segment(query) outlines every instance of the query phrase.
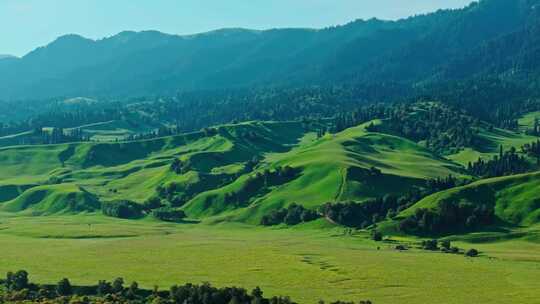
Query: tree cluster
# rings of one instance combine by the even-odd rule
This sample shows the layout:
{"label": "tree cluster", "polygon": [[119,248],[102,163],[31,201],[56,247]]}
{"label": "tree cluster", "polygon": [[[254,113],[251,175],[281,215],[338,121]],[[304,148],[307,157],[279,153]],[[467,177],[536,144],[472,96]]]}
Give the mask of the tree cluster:
{"label": "tree cluster", "polygon": [[[104,280],[99,280],[96,285],[84,286],[73,286],[68,278],[63,278],[56,284],[37,284],[29,282],[29,273],[22,270],[15,273],[8,272],[5,279],[0,279],[0,303],[50,303],[54,304],[77,303],[82,304],[125,303],[141,304],[146,303],[179,304],[290,304],[297,303],[287,296],[281,296],[265,297],[261,288],[257,287],[250,291],[237,287],[215,287],[208,283],[197,285],[189,283],[182,285],[174,285],[167,290],[159,290],[157,286],[151,290],[140,288],[137,281],[127,285],[123,278],[116,278],[111,282]],[[354,302],[332,301],[331,304],[354,304]],[[361,304],[372,304],[370,300],[357,302]],[[325,302],[320,300],[319,304]]]}
{"label": "tree cluster", "polygon": [[540,137],[540,122],[539,118],[535,118],[534,120],[533,127],[530,129],[525,132],[528,134],[528,135]]}
{"label": "tree cluster", "polygon": [[380,125],[369,125],[368,131],[394,134],[418,142],[425,142],[425,145],[434,152],[441,154],[453,153],[465,147],[470,147],[474,145],[476,141],[476,131],[479,126],[479,121],[464,113],[444,104],[428,102],[430,103],[419,103],[396,105],[388,108],[386,112],[385,121]]}
{"label": "tree cluster", "polygon": [[254,194],[267,192],[270,187],[281,185],[292,180],[298,176],[299,170],[289,166],[285,166],[283,167],[279,166],[273,169],[266,169],[255,173],[248,176],[242,188],[234,192],[230,192],[226,193],[224,199],[225,203],[237,206],[245,205]]}
{"label": "tree cluster", "polygon": [[163,221],[174,222],[178,222],[182,220],[182,219],[186,217],[186,214],[181,210],[169,207],[160,207],[162,208],[153,209],[151,213],[153,217]]}
{"label": "tree cluster", "polygon": [[89,286],[73,286],[66,277],[54,285],[38,285],[29,282],[27,271],[19,271],[15,273],[8,272],[5,280],[0,280],[0,303],[21,302],[72,303],[81,303],[85,304],[96,303],[155,303],[178,304],[190,303],[195,304],[229,304],[233,303],[244,304],[258,303],[263,304],[291,304],[295,303],[288,297],[277,297],[265,298],[261,289],[257,287],[250,292],[243,288],[231,287],[218,288],[206,283],[199,285],[189,284],[172,286],[168,291],[161,291],[156,288],[152,290],[141,289],[137,282],[133,282],[128,286],[124,286],[123,278],[117,278],[111,282],[100,280],[97,285]]}
{"label": "tree cluster", "polygon": [[489,204],[479,204],[475,205],[467,202],[462,202],[442,201],[437,210],[426,209],[422,208],[416,209],[414,214],[400,221],[399,226],[400,230],[407,233],[424,234],[437,234],[476,229],[480,227],[493,224],[496,220],[493,206]]}
{"label": "tree cluster", "polygon": [[170,166],[170,170],[175,173],[178,174],[184,174],[190,171],[192,166],[189,160],[184,162],[177,158],[175,158],[172,162]]}
{"label": "tree cluster", "polygon": [[126,200],[119,200],[115,201],[107,202],[102,203],[102,211],[104,215],[125,219],[134,219],[139,218],[143,216],[143,207],[139,204]]}
{"label": "tree cluster", "polygon": [[540,139],[535,142],[533,142],[529,144],[525,144],[522,148],[523,153],[530,156],[531,157],[535,158],[537,161],[537,165],[540,165]]}
{"label": "tree cluster", "polygon": [[308,209],[300,205],[294,203],[285,208],[271,211],[268,215],[263,216],[261,220],[261,225],[268,226],[283,224],[290,225],[290,226],[308,222],[318,219],[320,216],[316,211]]}
{"label": "tree cluster", "polygon": [[501,145],[499,155],[494,156],[491,160],[486,161],[481,158],[473,163],[470,161],[467,168],[470,174],[486,178],[518,174],[527,172],[531,169],[531,165],[524,156],[518,155],[515,148],[513,147],[508,151],[504,152]]}

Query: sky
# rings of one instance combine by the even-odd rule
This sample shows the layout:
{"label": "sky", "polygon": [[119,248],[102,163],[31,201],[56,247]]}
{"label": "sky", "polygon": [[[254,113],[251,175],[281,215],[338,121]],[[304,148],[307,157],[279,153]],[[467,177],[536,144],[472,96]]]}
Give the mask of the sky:
{"label": "sky", "polygon": [[23,56],[37,47],[46,45],[60,36],[67,34],[78,34],[88,38],[99,39],[113,35],[125,30],[156,30],[172,34],[193,34],[223,28],[239,27],[254,29],[263,29],[289,27],[319,28],[346,23],[358,19],[368,19],[373,17],[393,20],[417,14],[430,12],[442,8],[461,8],[473,1],[469,0],[0,0],[0,54]]}

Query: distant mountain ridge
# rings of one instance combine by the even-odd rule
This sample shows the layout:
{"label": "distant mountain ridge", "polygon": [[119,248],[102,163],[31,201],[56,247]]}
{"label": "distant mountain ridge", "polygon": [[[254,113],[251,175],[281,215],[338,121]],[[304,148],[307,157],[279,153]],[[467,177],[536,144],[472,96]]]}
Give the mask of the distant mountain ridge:
{"label": "distant mountain ridge", "polygon": [[15,56],[11,55],[0,54],[0,60],[5,59],[9,59],[16,58]]}
{"label": "distant mountain ridge", "polygon": [[540,7],[540,0],[484,0],[459,10],[443,10],[398,21],[360,20],[341,26],[317,30],[311,29],[279,29],[260,31],[241,29],[226,29],[189,36],[170,35],[154,31],[134,32],[123,32],[111,37],[95,41],[76,35],[65,35],[17,60],[1,60],[0,65],[0,99],[12,99],[87,96],[130,96],[170,94],[180,91],[258,86],[328,84],[351,82],[397,82],[411,84],[467,78],[485,75],[500,77],[536,77],[539,67],[529,62],[538,62],[539,57],[536,30]]}

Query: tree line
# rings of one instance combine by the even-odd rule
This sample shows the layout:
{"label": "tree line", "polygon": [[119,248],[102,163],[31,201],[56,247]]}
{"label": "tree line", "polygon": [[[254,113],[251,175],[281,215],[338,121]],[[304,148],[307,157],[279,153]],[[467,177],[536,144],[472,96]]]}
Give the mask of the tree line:
{"label": "tree line", "polygon": [[387,194],[383,196],[359,202],[352,201],[337,203],[326,203],[318,209],[321,215],[335,223],[348,227],[364,229],[387,219],[393,219],[401,212],[412,206],[423,198],[437,192],[452,188],[458,185],[463,185],[467,181],[459,182],[454,176],[450,175],[444,178],[429,179],[423,188],[411,188],[408,193],[400,196]]}
{"label": "tree line", "polygon": [[294,203],[285,208],[283,208],[271,211],[270,213],[262,217],[261,221],[261,225],[268,226],[278,225],[281,224],[285,224],[290,226],[295,225],[302,223],[306,223],[317,219],[321,217],[317,211],[308,209],[300,205]]}
{"label": "tree line", "polygon": [[540,166],[540,139],[535,142],[530,143],[522,146],[522,152],[527,155],[528,155],[533,158],[536,159],[536,164]]}
{"label": "tree line", "polygon": [[[196,284],[173,285],[167,290],[159,290],[157,286],[150,290],[139,287],[137,282],[126,283],[123,278],[116,278],[111,282],[104,280],[99,280],[96,285],[86,286],[74,286],[67,277],[59,280],[57,284],[36,284],[29,281],[29,272],[22,270],[15,272],[8,272],[5,279],[0,279],[0,303],[22,303],[31,302],[64,304],[69,303],[89,304],[94,303],[134,303],[191,304],[296,304],[289,296],[279,296],[265,297],[261,288],[257,287],[250,291],[244,288],[234,287],[214,287],[210,283]],[[355,303],[351,302],[334,301],[330,303],[335,304]],[[357,304],[370,304],[373,302],[361,300]],[[320,304],[325,301],[319,301]]]}
{"label": "tree line", "polygon": [[488,203],[474,204],[462,201],[459,202],[455,201],[443,200],[436,209],[417,208],[413,214],[399,221],[399,230],[406,233],[421,234],[428,234],[426,235],[466,231],[470,231],[478,228],[482,226],[488,226],[494,224],[497,219],[495,215],[495,211],[493,205]]}
{"label": "tree line", "polygon": [[528,160],[522,155],[518,155],[515,147],[510,148],[508,151],[504,151],[502,146],[500,146],[499,154],[489,160],[485,160],[481,158],[475,162],[469,162],[467,168],[468,172],[476,176],[486,178],[510,175],[518,174],[527,172],[532,169]]}

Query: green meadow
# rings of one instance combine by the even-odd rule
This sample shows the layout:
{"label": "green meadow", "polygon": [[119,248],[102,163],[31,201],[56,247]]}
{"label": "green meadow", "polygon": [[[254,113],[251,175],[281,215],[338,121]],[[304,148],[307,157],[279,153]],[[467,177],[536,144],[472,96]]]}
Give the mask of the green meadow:
{"label": "green meadow", "polygon": [[[165,289],[176,283],[199,283],[207,281],[218,286],[260,287],[269,295],[287,295],[302,303],[315,303],[320,300],[371,300],[375,303],[532,303],[540,297],[540,215],[538,211],[540,176],[536,173],[484,180],[430,195],[401,213],[398,218],[414,212],[416,208],[436,209],[443,199],[494,204],[498,217],[506,221],[504,225],[468,234],[447,237],[463,250],[477,248],[482,254],[477,258],[421,250],[418,238],[397,233],[394,221],[382,222],[387,241],[373,242],[367,230],[349,230],[322,219],[292,227],[282,226],[267,228],[258,225],[262,217],[272,211],[295,203],[314,210],[327,202],[355,201],[360,202],[390,194],[401,195],[431,179],[454,176],[459,180],[471,178],[463,167],[468,161],[497,154],[499,146],[508,147],[530,142],[534,138],[519,133],[496,129],[478,133],[484,144],[445,158],[437,155],[419,144],[401,137],[366,131],[366,125],[385,123],[377,120],[333,134],[316,135],[323,123],[277,122],[253,122],[225,125],[199,132],[132,142],[93,142],[35,146],[0,147],[0,272],[28,270],[34,282],[53,283],[66,276],[79,285],[94,284],[100,279],[124,278],[127,282],[136,281],[148,289],[156,285]],[[126,199],[141,204],[170,187],[182,198],[187,220],[182,223],[159,222],[150,216],[137,220],[124,220],[102,216],[100,203]],[[265,181],[264,186],[253,186],[253,179],[290,167],[296,173],[286,179]],[[177,173],[170,168],[176,158],[184,166]],[[412,247],[402,252],[394,249],[398,243]],[[89,126],[86,131],[109,127],[105,124]],[[366,174],[375,168],[381,172],[373,177]]]}
{"label": "green meadow", "polygon": [[[395,251],[393,243],[378,243],[368,240],[367,233],[345,234],[343,229],[320,222],[289,228],[262,228],[238,224],[203,225],[189,224],[167,224],[146,220],[138,221],[120,220],[94,215],[35,217],[4,216],[0,218],[0,242],[2,246],[1,272],[25,268],[30,272],[32,280],[42,283],[54,283],[67,276],[76,284],[94,284],[99,279],[111,279],[121,276],[128,282],[133,280],[150,289],[155,285],[166,288],[176,283],[209,281],[219,286],[239,285],[248,288],[259,286],[269,295],[288,295],[301,303],[315,303],[321,299],[329,300],[336,299],[350,300],[369,299],[376,303],[534,303],[540,295],[540,283],[537,279],[540,272],[540,243],[519,238],[503,241],[486,243],[457,241],[459,247],[480,249],[482,257],[471,259],[460,256],[413,249],[403,252]],[[405,243],[413,243],[417,240],[395,238]]]}

